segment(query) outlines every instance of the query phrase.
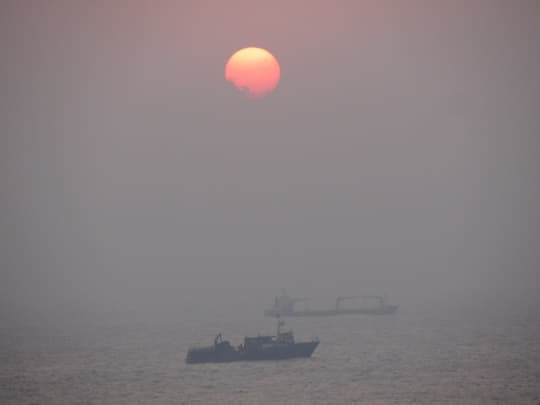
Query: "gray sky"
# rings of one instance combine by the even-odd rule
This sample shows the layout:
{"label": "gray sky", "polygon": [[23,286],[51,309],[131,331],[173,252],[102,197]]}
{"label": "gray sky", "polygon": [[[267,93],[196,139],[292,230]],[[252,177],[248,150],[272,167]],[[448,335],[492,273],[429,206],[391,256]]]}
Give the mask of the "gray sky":
{"label": "gray sky", "polygon": [[[6,312],[22,307],[135,308],[156,305],[164,308],[189,303],[195,306],[209,296],[260,298],[261,311],[284,286],[296,295],[332,295],[387,292],[396,302],[414,298],[436,299],[442,295],[536,295],[540,281],[540,9],[537,1],[356,1],[326,2],[277,0],[265,2],[215,1],[112,2],[5,2],[0,6],[1,164],[1,242],[0,304]],[[280,60],[282,78],[276,90],[265,99],[247,99],[223,78],[226,59],[237,49],[250,45],[266,47]]]}

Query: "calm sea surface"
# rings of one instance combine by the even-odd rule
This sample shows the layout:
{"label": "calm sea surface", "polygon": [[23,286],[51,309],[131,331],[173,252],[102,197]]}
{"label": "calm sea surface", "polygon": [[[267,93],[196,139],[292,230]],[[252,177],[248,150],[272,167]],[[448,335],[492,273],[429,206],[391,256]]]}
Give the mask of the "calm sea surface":
{"label": "calm sea surface", "polygon": [[476,313],[419,313],[400,308],[395,316],[374,317],[358,315],[321,318],[287,318],[287,326],[293,328],[298,341],[318,336],[321,343],[311,359],[226,364],[186,365],[184,359],[188,347],[195,344],[211,344],[216,333],[221,331],[234,345],[240,344],[243,336],[274,332],[275,320],[262,317],[259,312],[233,313],[209,316],[182,313],[178,316],[137,315],[88,321],[84,319],[48,322],[43,320],[7,322],[0,331],[0,404],[330,404],[538,404],[540,400],[540,320],[526,316]]}

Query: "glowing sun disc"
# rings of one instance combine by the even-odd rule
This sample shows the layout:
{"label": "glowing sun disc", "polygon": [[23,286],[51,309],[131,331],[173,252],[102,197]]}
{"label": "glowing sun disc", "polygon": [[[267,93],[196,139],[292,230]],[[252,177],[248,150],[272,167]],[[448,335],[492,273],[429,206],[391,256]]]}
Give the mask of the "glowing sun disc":
{"label": "glowing sun disc", "polygon": [[278,61],[270,52],[265,49],[256,47],[248,47],[239,50],[232,55],[226,63],[225,72],[225,78],[236,86],[238,90],[245,92],[248,96],[253,98],[262,97],[273,91],[276,87],[280,78],[280,67]]}

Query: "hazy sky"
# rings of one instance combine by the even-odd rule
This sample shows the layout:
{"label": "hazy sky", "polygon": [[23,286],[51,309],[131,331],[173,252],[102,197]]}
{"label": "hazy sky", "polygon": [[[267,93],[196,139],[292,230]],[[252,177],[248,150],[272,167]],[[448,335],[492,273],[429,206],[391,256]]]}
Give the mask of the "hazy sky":
{"label": "hazy sky", "polygon": [[[409,297],[435,298],[439,294],[538,294],[540,273],[540,4],[536,1],[217,1],[140,2],[4,1],[0,6],[1,163],[0,304],[5,312],[22,307],[138,308],[154,305],[170,308],[188,302],[196,306],[207,298],[261,297],[261,312],[283,286],[296,295],[383,293],[405,303]],[[226,59],[239,48],[253,45],[268,48],[281,63],[281,81],[274,93],[263,99],[247,99],[223,78]]]}

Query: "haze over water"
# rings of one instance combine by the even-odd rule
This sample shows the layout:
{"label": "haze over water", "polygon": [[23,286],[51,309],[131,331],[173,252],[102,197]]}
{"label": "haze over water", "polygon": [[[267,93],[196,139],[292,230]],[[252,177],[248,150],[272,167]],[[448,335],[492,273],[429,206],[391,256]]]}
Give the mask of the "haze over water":
{"label": "haze over water", "polygon": [[[242,342],[243,336],[274,333],[275,321],[249,309],[211,313],[181,311],[177,314],[151,316],[131,313],[105,319],[96,317],[53,323],[26,323],[2,328],[2,368],[0,372],[0,400],[5,404],[32,403],[54,404],[95,403],[119,404],[146,403],[317,404],[339,403],[378,404],[418,403],[423,404],[535,404],[539,401],[540,355],[537,344],[540,327],[537,316],[526,315],[524,308],[509,312],[482,309],[458,311],[424,307],[422,311],[400,311],[397,315],[376,317],[353,315],[288,319],[286,326],[294,328],[297,340],[307,340],[317,335],[321,342],[311,359],[221,364],[188,365],[183,362],[188,346],[210,345],[218,331],[235,346]],[[253,309],[261,304],[253,301]]]}
{"label": "haze over water", "polygon": [[[0,5],[0,163],[0,313],[0,403],[73,403],[194,402],[267,403],[274,395],[284,403],[438,403],[538,403],[540,381],[538,331],[540,300],[540,158],[540,42],[540,8],[536,1],[513,2],[347,2],[327,4],[322,2],[114,2],[105,6],[58,1],[35,3],[8,1]],[[218,330],[237,343],[243,335],[274,330],[273,321],[261,315],[284,286],[291,295],[331,299],[339,295],[384,294],[400,306],[396,317],[344,317],[290,320],[298,336],[319,335],[322,343],[309,361],[189,368],[182,363],[188,345],[211,342]],[[251,45],[266,47],[279,59],[282,77],[276,90],[264,99],[249,100],[223,79],[225,61],[236,49]]]}

